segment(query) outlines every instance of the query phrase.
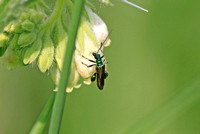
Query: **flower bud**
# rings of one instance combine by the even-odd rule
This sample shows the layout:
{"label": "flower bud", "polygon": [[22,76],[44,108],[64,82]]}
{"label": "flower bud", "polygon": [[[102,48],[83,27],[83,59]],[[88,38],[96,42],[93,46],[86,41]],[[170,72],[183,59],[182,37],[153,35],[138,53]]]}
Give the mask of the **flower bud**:
{"label": "flower bud", "polygon": [[20,19],[22,22],[30,18],[28,17],[30,16],[29,13],[25,12],[23,12],[20,17]]}
{"label": "flower bud", "polygon": [[35,61],[38,56],[40,53],[42,46],[42,41],[39,37],[30,47],[26,49],[23,61],[24,64],[30,64],[34,61]]}
{"label": "flower bud", "polygon": [[9,38],[6,34],[0,34],[0,56],[2,56],[5,52],[7,48],[7,45]]}
{"label": "flower bud", "polygon": [[0,37],[0,47],[2,47],[6,46],[9,40],[9,38],[6,34],[2,34],[1,32]]}
{"label": "flower bud", "polygon": [[21,25],[17,23],[11,25],[10,32],[15,33],[21,33],[22,31]]}
{"label": "flower bud", "polygon": [[25,47],[29,45],[35,41],[37,34],[34,32],[29,33],[27,32],[22,32],[24,33],[20,34],[18,41],[18,45],[21,47]]}
{"label": "flower bud", "polygon": [[9,24],[4,28],[4,32],[10,33],[12,31],[10,30],[12,25],[11,23]]}
{"label": "flower bud", "polygon": [[32,21],[26,20],[24,22],[23,21],[21,25],[23,30],[28,31],[33,31],[33,30],[35,27],[34,23],[30,22]]}
{"label": "flower bud", "polygon": [[30,20],[36,24],[42,24],[44,21],[44,14],[40,12],[39,13],[35,13],[31,14],[30,19]]}
{"label": "flower bud", "polygon": [[16,50],[14,49],[18,48],[17,42],[19,38],[19,34],[14,34],[14,35],[11,40],[9,44],[12,50]]}
{"label": "flower bud", "polygon": [[43,73],[47,71],[52,65],[54,58],[54,46],[52,41],[50,37],[50,31],[49,31],[47,32],[46,32],[43,38],[43,48],[40,54],[38,61],[38,66],[41,72],[43,72]]}

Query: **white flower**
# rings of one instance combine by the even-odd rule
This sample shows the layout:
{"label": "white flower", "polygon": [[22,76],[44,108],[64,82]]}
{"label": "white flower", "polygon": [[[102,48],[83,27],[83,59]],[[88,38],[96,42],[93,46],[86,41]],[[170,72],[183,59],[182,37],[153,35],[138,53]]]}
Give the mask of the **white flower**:
{"label": "white flower", "polygon": [[[72,59],[70,75],[66,92],[72,92],[73,88],[79,88],[81,85],[80,77],[82,77],[85,84],[90,84],[91,82],[91,76],[95,73],[96,69],[96,66],[88,67],[84,64],[90,65],[95,64],[84,58],[83,57],[83,56],[95,61],[94,57],[92,54],[93,52],[97,52],[100,46],[101,42],[105,42],[104,41],[108,35],[108,30],[106,25],[100,17],[92,11],[89,7],[85,7],[89,17],[89,21],[84,17],[82,17],[78,31],[76,43],[76,48]],[[54,66],[55,67],[51,69],[54,82],[55,82],[57,86],[60,78],[60,71],[58,67]],[[106,42],[104,44],[102,48],[102,50],[104,46],[109,46],[110,42],[111,42],[109,38],[108,38]],[[54,89],[57,90],[57,89],[58,88]]]}
{"label": "white flower", "polygon": [[[95,64],[82,57],[83,56],[94,61],[95,61],[94,57],[92,54],[93,52],[97,52],[100,46],[101,42],[103,42],[106,38],[108,34],[108,30],[106,25],[101,18],[90,9],[91,8],[86,7],[87,12],[90,20],[90,26],[95,36],[96,40],[96,42],[92,39],[93,37],[92,38],[89,31],[89,33],[87,32],[88,30],[83,31],[84,33],[84,40],[83,44],[77,43],[76,46],[77,49],[75,53],[75,59],[77,67],[77,69],[80,75],[85,79],[84,83],[89,84],[90,84],[90,77],[94,74],[95,70],[95,66],[89,68],[85,65],[81,63],[84,63],[88,65]],[[110,44],[110,40],[109,39],[105,45],[106,46],[108,46]],[[88,22],[84,22],[82,23],[86,23]],[[83,24],[82,24],[83,26],[85,25]]]}

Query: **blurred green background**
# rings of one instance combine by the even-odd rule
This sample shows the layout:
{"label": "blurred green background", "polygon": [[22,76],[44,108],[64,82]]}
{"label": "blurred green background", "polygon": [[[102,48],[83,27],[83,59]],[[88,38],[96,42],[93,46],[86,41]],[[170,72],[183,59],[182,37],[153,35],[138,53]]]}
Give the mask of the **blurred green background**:
{"label": "blurred green background", "polygon": [[[108,28],[113,30],[111,37],[112,43],[110,47],[103,50],[109,64],[108,65],[109,76],[106,80],[106,84],[103,91],[99,91],[95,83],[89,86],[83,85],[80,89],[76,89],[71,93],[67,95],[63,119],[60,134],[124,134],[128,133],[139,134],[200,134],[200,98],[196,97],[192,102],[193,95],[200,94],[200,89],[197,85],[195,94],[185,94],[181,96],[183,101],[178,101],[178,97],[182,90],[192,87],[195,82],[200,85],[200,20],[200,0],[147,0],[130,0],[130,1],[148,9],[149,14],[121,2],[118,0],[112,0],[115,6],[111,7],[107,6],[103,6],[97,3],[98,8],[96,10],[108,26]],[[10,71],[0,65],[0,134],[28,134],[33,124],[51,93],[54,86],[48,74],[43,74],[35,67],[19,67],[14,70]],[[141,128],[141,132],[127,131],[134,128]],[[144,125],[146,122],[150,122],[150,127]],[[186,104],[183,108],[179,107],[182,103]],[[190,98],[190,104],[184,102]],[[165,107],[168,103],[173,106],[173,110],[171,106]],[[175,94],[174,99],[170,98]]]}

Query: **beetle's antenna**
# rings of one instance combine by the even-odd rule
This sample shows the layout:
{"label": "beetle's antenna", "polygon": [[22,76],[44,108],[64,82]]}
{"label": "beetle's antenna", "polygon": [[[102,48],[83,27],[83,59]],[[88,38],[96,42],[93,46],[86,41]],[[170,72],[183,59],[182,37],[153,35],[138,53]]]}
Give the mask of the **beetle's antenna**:
{"label": "beetle's antenna", "polygon": [[150,12],[149,11],[137,5],[132,3],[127,0],[121,0],[121,1],[133,6],[146,12]]}
{"label": "beetle's antenna", "polygon": [[109,36],[112,31],[113,30],[111,30],[104,41],[100,43],[102,44],[101,45],[98,50],[97,52],[98,54],[99,50],[101,50],[102,47],[104,43],[105,43]]}

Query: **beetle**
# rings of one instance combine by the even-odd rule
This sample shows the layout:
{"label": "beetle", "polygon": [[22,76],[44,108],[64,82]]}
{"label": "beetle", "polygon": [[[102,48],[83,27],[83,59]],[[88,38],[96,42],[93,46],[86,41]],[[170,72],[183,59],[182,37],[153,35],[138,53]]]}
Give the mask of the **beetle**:
{"label": "beetle", "polygon": [[[92,82],[96,80],[97,78],[97,85],[100,90],[102,90],[104,86],[104,79],[106,79],[108,75],[108,73],[105,69],[105,66],[108,62],[107,63],[104,57],[104,53],[102,56],[101,56],[99,52],[100,50],[103,54],[102,49],[102,47],[106,41],[108,37],[112,31],[111,30],[106,38],[101,44],[97,52],[93,52],[92,55],[94,56],[95,60],[95,61],[88,58],[82,55],[82,57],[95,64],[88,65],[82,62],[82,64],[83,64],[89,68],[89,67],[96,66],[96,72],[91,76],[91,80]],[[104,60],[102,59],[104,58]]]}

